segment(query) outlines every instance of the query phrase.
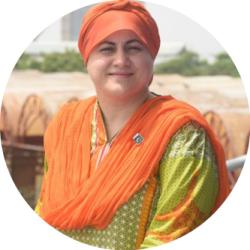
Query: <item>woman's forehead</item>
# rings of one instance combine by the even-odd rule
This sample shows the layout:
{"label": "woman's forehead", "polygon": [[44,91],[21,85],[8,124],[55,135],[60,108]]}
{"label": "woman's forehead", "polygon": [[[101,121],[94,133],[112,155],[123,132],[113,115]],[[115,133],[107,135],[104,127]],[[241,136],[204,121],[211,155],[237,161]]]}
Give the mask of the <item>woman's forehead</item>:
{"label": "woman's forehead", "polygon": [[141,43],[140,40],[137,35],[133,32],[129,30],[120,30],[113,33],[104,39],[100,44],[108,43],[109,44],[124,43]]}

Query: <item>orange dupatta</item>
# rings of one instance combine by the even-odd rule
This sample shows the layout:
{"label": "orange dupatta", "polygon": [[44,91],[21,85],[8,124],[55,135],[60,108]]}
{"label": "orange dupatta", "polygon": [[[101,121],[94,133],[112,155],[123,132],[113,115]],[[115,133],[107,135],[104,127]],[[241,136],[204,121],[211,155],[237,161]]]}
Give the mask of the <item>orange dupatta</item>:
{"label": "orange dupatta", "polygon": [[[109,152],[102,161],[96,171],[90,166],[90,153],[91,123],[94,105],[96,101],[95,96],[86,100],[65,105],[49,125],[45,135],[45,152],[49,168],[42,187],[42,202],[41,215],[48,223],[57,228],[65,230],[78,229],[90,226],[100,229],[104,228],[109,224],[118,208],[127,202],[131,196],[143,186],[150,176],[155,175],[160,161],[172,136],[176,133],[178,129],[188,122],[192,120],[200,124],[206,131],[210,139],[216,154],[219,178],[219,192],[214,210],[218,208],[228,195],[229,189],[223,149],[206,121],[196,109],[185,103],[176,100],[169,96],[159,96],[145,102],[132,116],[115,140]],[[142,144],[136,144],[133,138],[137,132],[144,138]]]}

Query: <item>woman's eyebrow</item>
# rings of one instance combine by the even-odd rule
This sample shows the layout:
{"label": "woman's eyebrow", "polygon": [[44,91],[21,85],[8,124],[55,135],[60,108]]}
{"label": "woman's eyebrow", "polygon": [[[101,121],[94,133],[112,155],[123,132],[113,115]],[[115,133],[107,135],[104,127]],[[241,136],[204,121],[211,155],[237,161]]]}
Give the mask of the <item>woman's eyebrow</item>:
{"label": "woman's eyebrow", "polygon": [[99,45],[103,45],[107,44],[111,45],[115,45],[115,43],[110,41],[104,41]]}
{"label": "woman's eyebrow", "polygon": [[[112,46],[116,45],[116,43],[111,41],[105,40],[107,41],[103,41],[100,45],[106,45],[104,44],[109,45],[114,45]],[[126,44],[134,43],[135,42],[140,44],[142,43],[138,40],[136,39],[132,39],[128,41],[127,40]]]}

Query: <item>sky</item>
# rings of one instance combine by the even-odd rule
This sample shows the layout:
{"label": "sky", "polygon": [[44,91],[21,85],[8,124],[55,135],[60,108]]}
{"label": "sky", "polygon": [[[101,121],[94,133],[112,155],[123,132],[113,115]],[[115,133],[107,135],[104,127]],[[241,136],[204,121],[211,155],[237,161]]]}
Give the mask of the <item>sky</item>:
{"label": "sky", "polygon": [[183,43],[189,48],[199,53],[201,56],[209,59],[219,52],[224,51],[224,49],[208,31],[203,28],[197,23],[184,15],[174,10],[156,4],[146,3],[146,6],[156,21],[159,29],[162,42],[168,47],[168,43],[177,42]]}

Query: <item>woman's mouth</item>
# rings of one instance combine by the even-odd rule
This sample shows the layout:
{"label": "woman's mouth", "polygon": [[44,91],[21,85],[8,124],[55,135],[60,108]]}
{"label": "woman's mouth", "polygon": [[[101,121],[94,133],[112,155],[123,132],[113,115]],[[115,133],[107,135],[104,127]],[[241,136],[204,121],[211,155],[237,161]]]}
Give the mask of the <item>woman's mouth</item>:
{"label": "woman's mouth", "polygon": [[110,73],[107,75],[118,77],[123,77],[124,78],[129,77],[133,75],[133,73],[127,72],[112,72],[114,73]]}

